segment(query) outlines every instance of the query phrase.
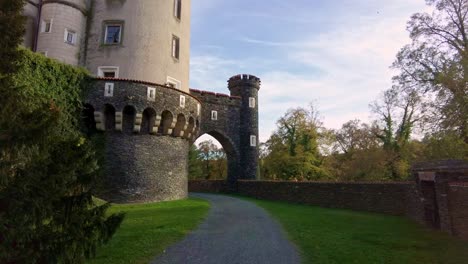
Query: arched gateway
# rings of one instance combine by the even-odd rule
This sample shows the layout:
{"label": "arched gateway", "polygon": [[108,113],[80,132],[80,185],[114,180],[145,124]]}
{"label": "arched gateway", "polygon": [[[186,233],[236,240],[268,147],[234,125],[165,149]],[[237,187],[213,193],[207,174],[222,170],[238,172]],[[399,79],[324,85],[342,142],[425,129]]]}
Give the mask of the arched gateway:
{"label": "arched gateway", "polygon": [[[232,188],[238,179],[255,179],[257,174],[258,158],[258,91],[260,87],[260,79],[252,75],[237,75],[229,79],[228,86],[231,96],[193,89],[188,93],[169,87],[147,82],[110,78],[95,79],[88,93],[84,116],[87,120],[88,126],[104,132],[105,137],[105,177],[106,191],[102,193],[103,198],[115,202],[144,202],[179,199],[187,197],[188,167],[188,153],[189,147],[199,135],[208,134],[217,139],[226,151],[228,162],[228,180]],[[94,115],[89,112],[94,110]]]}

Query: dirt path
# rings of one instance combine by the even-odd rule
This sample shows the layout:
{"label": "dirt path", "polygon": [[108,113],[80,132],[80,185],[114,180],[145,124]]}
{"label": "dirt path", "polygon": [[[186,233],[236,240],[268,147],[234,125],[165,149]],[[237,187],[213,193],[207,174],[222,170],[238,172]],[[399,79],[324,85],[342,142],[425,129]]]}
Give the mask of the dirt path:
{"label": "dirt path", "polygon": [[190,195],[210,201],[211,207],[208,217],[199,227],[180,242],[166,249],[165,253],[154,260],[152,264],[229,264],[291,264],[300,263],[299,255],[294,245],[288,241],[284,232],[279,224],[269,216],[265,210],[250,202],[229,196],[206,194],[194,194]]}

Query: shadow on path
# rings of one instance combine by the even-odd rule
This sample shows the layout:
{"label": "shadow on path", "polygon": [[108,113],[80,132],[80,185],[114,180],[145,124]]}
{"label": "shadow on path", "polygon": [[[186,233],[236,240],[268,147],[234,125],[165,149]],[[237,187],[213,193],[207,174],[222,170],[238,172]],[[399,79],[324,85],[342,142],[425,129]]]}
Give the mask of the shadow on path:
{"label": "shadow on path", "polygon": [[170,247],[160,256],[154,260],[152,264],[229,264],[286,264],[300,263],[299,255],[294,245],[288,241],[284,232],[279,224],[269,216],[267,212],[253,203],[229,196],[206,194],[191,194],[191,196],[208,200],[211,204],[211,208],[207,218],[198,228],[187,236],[180,242]]}

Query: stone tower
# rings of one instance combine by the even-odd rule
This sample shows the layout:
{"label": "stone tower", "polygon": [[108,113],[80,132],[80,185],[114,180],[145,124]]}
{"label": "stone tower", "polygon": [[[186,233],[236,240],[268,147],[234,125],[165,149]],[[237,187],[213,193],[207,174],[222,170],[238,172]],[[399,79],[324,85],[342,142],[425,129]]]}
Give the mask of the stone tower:
{"label": "stone tower", "polygon": [[240,117],[240,125],[239,129],[240,139],[240,163],[242,164],[240,172],[244,179],[255,179],[257,175],[258,163],[258,136],[259,132],[258,125],[258,92],[260,88],[260,79],[252,75],[236,75],[238,76],[231,77],[228,82],[228,87],[232,96],[237,96],[241,98]]}

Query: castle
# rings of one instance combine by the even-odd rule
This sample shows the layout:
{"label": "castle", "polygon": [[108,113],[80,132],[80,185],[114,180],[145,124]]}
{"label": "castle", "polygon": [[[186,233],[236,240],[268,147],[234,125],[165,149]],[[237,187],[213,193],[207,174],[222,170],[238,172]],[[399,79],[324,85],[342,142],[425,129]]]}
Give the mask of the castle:
{"label": "castle", "polygon": [[102,198],[115,202],[144,202],[179,199],[187,197],[188,159],[189,146],[201,135],[210,134],[220,142],[226,152],[228,161],[228,181],[233,187],[238,179],[256,179],[258,163],[258,91],[260,87],[260,79],[252,75],[243,74],[231,77],[228,81],[229,95],[189,89],[190,31],[190,0],[28,0],[24,10],[27,21],[24,45],[32,50],[71,65],[86,67],[95,77],[85,101],[83,116],[91,130],[102,131],[105,144],[105,180],[107,188]]}

